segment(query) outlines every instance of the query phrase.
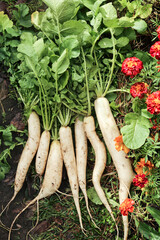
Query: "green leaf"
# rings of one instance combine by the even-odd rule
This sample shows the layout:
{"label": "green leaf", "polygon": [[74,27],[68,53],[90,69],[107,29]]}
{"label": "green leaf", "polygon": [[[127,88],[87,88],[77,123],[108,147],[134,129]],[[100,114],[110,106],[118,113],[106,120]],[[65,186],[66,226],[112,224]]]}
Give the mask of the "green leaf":
{"label": "green leaf", "polygon": [[119,26],[119,22],[118,19],[109,20],[107,19],[103,19],[103,22],[106,27],[111,28],[117,28]]}
{"label": "green leaf", "polygon": [[75,4],[73,0],[43,0],[43,1],[46,5],[52,9],[53,14],[53,18],[60,23],[62,23],[66,21],[71,19],[73,16],[76,9],[76,8]]}
{"label": "green leaf", "polygon": [[50,89],[53,89],[54,85],[53,82],[50,82],[44,78],[41,79],[41,80],[43,87],[46,91]]}
{"label": "green leaf", "polygon": [[24,28],[28,28],[32,26],[31,22],[31,18],[29,12],[29,7],[25,4],[19,4],[14,6],[18,9],[17,10],[13,10],[13,14],[16,19],[18,24],[21,26],[26,27]]}
{"label": "green leaf", "polygon": [[133,54],[134,54],[135,57],[139,58],[142,62],[147,63],[149,64],[152,60],[154,58],[150,58],[152,57],[147,53],[149,52],[146,52],[138,50],[134,50]]}
{"label": "green leaf", "polygon": [[68,52],[69,58],[77,58],[79,56],[80,52],[80,46],[79,42],[77,38],[77,36],[73,35],[69,35],[71,36],[68,36],[62,39],[62,45],[64,49],[68,49]]}
{"label": "green leaf", "polygon": [[9,128],[7,128],[3,131],[2,138],[3,136],[4,145],[8,146],[11,145],[12,141],[12,133]]}
{"label": "green leaf", "polygon": [[131,28],[126,28],[128,29],[124,29],[123,34],[123,36],[125,36],[131,41],[135,40],[136,38],[136,34],[135,30]]}
{"label": "green leaf", "polygon": [[135,21],[134,24],[133,29],[134,29],[139,33],[144,33],[145,32],[147,28],[147,24],[144,20],[140,19],[139,19]]}
{"label": "green leaf", "polygon": [[131,18],[124,16],[126,17],[122,17],[118,19],[119,21],[119,26],[122,27],[126,27],[124,28],[128,27],[132,27],[134,24],[134,20]]}
{"label": "green leaf", "polygon": [[115,8],[112,4],[111,2],[109,3],[108,3],[100,7],[100,12],[102,13],[102,17],[107,21],[108,20],[113,20],[117,18],[117,12]]}
{"label": "green leaf", "polygon": [[104,38],[98,42],[98,45],[102,48],[112,48],[113,46],[112,39],[108,38]]}
{"label": "green leaf", "polygon": [[67,72],[63,72],[65,73],[60,77],[58,81],[59,87],[59,91],[60,91],[65,88],[68,82],[69,78],[69,71],[65,71]]}
{"label": "green leaf", "polygon": [[149,129],[151,126],[151,124],[149,120],[144,117],[139,115],[140,114],[132,113],[128,113],[125,118],[125,123],[129,125],[127,125],[121,128],[121,132],[123,135],[123,140],[126,146],[130,149],[136,149],[140,147],[144,144],[146,139],[149,135],[150,132]]}
{"label": "green leaf", "polygon": [[160,227],[160,210],[156,209],[157,208],[149,207],[150,206],[146,207],[147,210],[152,216],[158,224]]}
{"label": "green leaf", "polygon": [[149,119],[153,117],[153,113],[152,115],[151,113],[146,110],[148,109],[142,109],[141,111],[141,115],[144,117]]}
{"label": "green leaf", "polygon": [[136,121],[135,121],[129,125],[124,126],[121,130],[121,132],[123,135],[123,140],[125,145],[130,149],[137,149],[141,147],[145,142],[146,139],[149,135],[149,129],[145,126],[140,124]]}
{"label": "green leaf", "polygon": [[12,28],[13,24],[13,23],[9,18],[7,14],[3,14],[5,13],[2,11],[0,13],[0,32],[1,32],[9,28]]}
{"label": "green leaf", "polygon": [[61,74],[65,72],[69,66],[70,61],[69,63],[68,53],[66,49],[62,52],[62,53],[60,57],[52,64],[52,69],[55,73],[58,72],[56,73]]}
{"label": "green leaf", "polygon": [[17,29],[14,25],[12,28],[8,28],[6,29],[7,33],[11,35],[12,37],[16,37],[20,36],[21,33],[19,29]]}
{"label": "green leaf", "polygon": [[106,0],[96,0],[93,6],[92,10],[95,16],[97,16],[97,15],[99,11],[99,6],[104,2],[106,2]]}
{"label": "green leaf", "polygon": [[36,27],[34,28],[41,29],[41,25],[44,17],[45,16],[45,12],[41,12],[35,11],[36,12],[32,13],[31,18],[31,23]]}
{"label": "green leaf", "polygon": [[152,4],[146,4],[144,5],[139,7],[136,12],[136,15],[143,19],[146,18],[151,14],[152,10]]}
{"label": "green leaf", "polygon": [[146,238],[150,240],[159,240],[160,238],[160,233],[159,233],[150,226],[148,224],[140,222],[138,228],[138,229],[142,235]]}
{"label": "green leaf", "polygon": [[121,48],[122,47],[126,46],[129,42],[129,39],[126,37],[122,37],[118,38],[116,42],[116,46]]}
{"label": "green leaf", "polygon": [[45,45],[43,39],[42,38],[38,40],[33,44],[33,47],[35,51],[35,53],[38,57],[41,56],[41,55],[45,48]]}
{"label": "green leaf", "polygon": [[91,201],[97,205],[102,205],[102,203],[97,194],[94,187],[92,187],[88,189],[87,192],[88,197]]}
{"label": "green leaf", "polygon": [[48,19],[50,20],[44,19],[41,24],[41,28],[44,33],[48,33],[46,35],[51,38],[53,38],[53,35],[57,34],[58,36],[58,27],[53,19]]}
{"label": "green leaf", "polygon": [[18,47],[19,43],[19,41],[17,40],[10,40],[12,41],[7,41],[6,44],[6,46],[14,47]]}
{"label": "green leaf", "polygon": [[75,35],[82,34],[82,33],[85,28],[86,24],[84,22],[80,21],[72,20],[68,20],[70,21],[67,21],[64,23],[63,24],[61,27],[61,34],[64,36],[73,35],[73,34]]}
{"label": "green leaf", "polygon": [[83,5],[89,9],[92,10],[95,2],[95,0],[82,0]]}
{"label": "green leaf", "polygon": [[0,181],[4,179],[6,173],[7,174],[10,170],[10,166],[7,164],[3,164],[5,163],[0,162]]}
{"label": "green leaf", "polygon": [[[89,188],[87,191],[87,195],[90,200],[97,205],[101,205],[103,204],[100,199],[96,192],[95,188],[93,187]],[[108,199],[109,203],[113,205],[114,207],[118,206],[119,208],[119,203],[118,203],[111,198],[111,193],[107,191],[109,190],[107,188],[103,188],[103,190],[105,194],[107,199]]]}
{"label": "green leaf", "polygon": [[100,13],[98,13],[96,17],[94,16],[91,22],[91,24],[93,27],[95,32],[97,32],[99,27],[100,27],[102,20],[102,14]]}
{"label": "green leaf", "polygon": [[34,47],[29,44],[21,43],[18,47],[18,52],[20,52],[28,56],[29,57],[31,57],[35,55],[35,52]]}

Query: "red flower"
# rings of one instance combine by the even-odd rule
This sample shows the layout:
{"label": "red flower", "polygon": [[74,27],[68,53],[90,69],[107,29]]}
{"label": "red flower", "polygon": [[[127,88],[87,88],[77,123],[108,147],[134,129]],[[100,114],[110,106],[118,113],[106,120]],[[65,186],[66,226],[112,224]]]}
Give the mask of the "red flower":
{"label": "red flower", "polygon": [[148,183],[148,179],[147,179],[145,174],[137,174],[133,179],[133,183],[134,185],[139,187],[142,188],[146,185],[144,184],[146,184]]}
{"label": "red flower", "polygon": [[[137,166],[136,164],[135,170],[138,175],[142,174],[149,175],[150,172],[154,166],[154,164],[152,164],[148,159],[146,163],[145,161],[145,158],[141,158],[139,162],[137,162]],[[147,169],[144,173],[143,168],[147,168]]]}
{"label": "red flower", "polygon": [[159,41],[160,39],[160,26],[159,26],[156,31],[158,35]]}
{"label": "red flower", "polygon": [[154,57],[158,60],[160,60],[160,41],[157,41],[156,43],[151,46],[150,51],[151,56]]}
{"label": "red flower", "polygon": [[146,101],[147,105],[147,110],[152,114],[159,114],[160,112],[160,91],[156,91],[149,95]]}
{"label": "red flower", "polygon": [[122,69],[121,70],[126,76],[130,76],[132,78],[138,74],[139,73],[140,73],[143,68],[143,64],[142,61],[135,57],[129,57],[131,58],[127,58],[123,61],[122,65]]}
{"label": "red flower", "polygon": [[134,208],[133,206],[135,203],[132,199],[126,198],[120,205],[119,210],[120,210],[122,215],[125,216],[129,215],[128,214],[128,212],[133,212]]}
{"label": "red flower", "polygon": [[138,82],[134,84],[133,84],[130,89],[130,93],[132,96],[132,97],[136,98],[134,97],[139,97],[141,100],[144,96],[144,94],[147,94],[148,90],[147,88],[148,86],[149,85],[143,82]]}
{"label": "red flower", "polygon": [[127,154],[130,150],[126,145],[125,147],[125,143],[124,145],[123,140],[122,135],[119,136],[114,139],[115,143],[115,147],[117,151],[122,151],[122,150]]}

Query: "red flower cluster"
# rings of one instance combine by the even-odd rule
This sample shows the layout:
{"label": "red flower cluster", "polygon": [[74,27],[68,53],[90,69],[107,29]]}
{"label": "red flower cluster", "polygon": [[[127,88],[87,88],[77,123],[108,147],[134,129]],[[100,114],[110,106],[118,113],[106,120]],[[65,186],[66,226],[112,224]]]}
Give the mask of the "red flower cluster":
{"label": "red flower cluster", "polygon": [[152,45],[150,49],[150,54],[151,56],[157,58],[155,59],[160,60],[160,41],[156,41],[158,42],[154,42],[156,43]]}
{"label": "red flower cluster", "polygon": [[148,179],[147,179],[145,174],[137,174],[133,179],[133,183],[136,187],[137,186],[141,188],[145,188],[143,187],[148,183]]}
{"label": "red flower cluster", "polygon": [[134,84],[133,84],[130,89],[130,93],[132,96],[132,97],[136,98],[134,97],[139,97],[141,99],[143,98],[146,93],[147,95],[148,90],[147,87],[148,89],[148,84],[147,84],[143,82],[138,82]]}
{"label": "red flower cluster", "polygon": [[143,64],[142,61],[135,57],[129,57],[131,58],[127,58],[123,61],[122,65],[122,69],[121,70],[126,76],[130,76],[132,78],[138,74],[139,73],[140,73],[143,68]]}
{"label": "red flower cluster", "polygon": [[133,212],[134,208],[134,206],[132,206],[136,203],[131,199],[127,198],[120,204],[119,210],[120,210],[122,215],[125,216],[129,215],[128,214],[128,212]]}
{"label": "red flower cluster", "polygon": [[147,105],[147,110],[152,114],[159,114],[160,112],[160,91],[155,91],[157,92],[154,92],[148,96],[146,101]]}
{"label": "red flower cluster", "polygon": [[156,31],[158,35],[158,39],[160,40],[160,26],[159,26]]}

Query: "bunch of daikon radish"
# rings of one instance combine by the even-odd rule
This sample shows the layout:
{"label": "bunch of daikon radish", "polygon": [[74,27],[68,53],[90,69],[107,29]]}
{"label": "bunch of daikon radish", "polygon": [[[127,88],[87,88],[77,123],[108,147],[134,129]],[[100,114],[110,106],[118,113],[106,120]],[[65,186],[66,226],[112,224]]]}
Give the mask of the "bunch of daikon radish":
{"label": "bunch of daikon radish", "polygon": [[[55,140],[50,144],[49,132],[45,131],[41,134],[39,117],[35,112],[31,112],[28,121],[28,139],[21,155],[17,168],[14,186],[14,195],[10,202],[14,199],[22,187],[30,165],[35,155],[36,172],[40,175],[45,174],[39,194],[17,215],[12,223],[9,234],[8,240],[10,239],[11,230],[17,218],[27,207],[43,198],[48,197],[57,191],[62,181],[62,175],[63,159],[67,172],[69,181],[79,218],[81,228],[84,232],[79,202],[79,186],[84,194],[88,212],[93,222],[94,222],[88,206],[88,201],[86,189],[86,177],[87,155],[87,138],[88,138],[95,152],[96,159],[92,177],[93,184],[98,195],[102,202],[108,210],[114,221],[115,221],[112,211],[100,184],[100,180],[106,165],[106,150],[105,146],[96,133],[95,129],[94,118],[91,116],[85,117],[83,122],[77,118],[75,122],[75,130],[76,152],[74,149],[72,134],[72,129],[68,126],[61,126],[59,132],[60,141]],[[96,115],[105,140],[106,145],[111,155],[117,170],[120,183],[119,193],[120,203],[127,198],[130,185],[134,176],[130,162],[123,151],[118,152],[115,148],[114,139],[120,134],[110,109],[108,101],[106,98],[101,97],[96,99],[95,104]],[[125,233],[125,239],[127,239],[128,231],[128,226],[127,217],[123,217]]]}
{"label": "bunch of daikon radish", "polygon": [[[16,216],[11,225],[8,238],[10,240],[11,232],[13,225],[20,214],[32,204],[41,199],[49,196],[57,191],[62,181],[62,174],[63,160],[66,168],[71,189],[75,204],[77,210],[82,231],[84,231],[81,214],[79,200],[79,187],[80,187],[84,195],[88,212],[93,222],[94,221],[89,209],[86,187],[87,188],[86,178],[87,156],[87,138],[90,142],[95,152],[95,164],[92,177],[93,184],[100,199],[107,209],[115,223],[115,219],[104,192],[100,183],[101,177],[106,166],[106,146],[107,146],[116,168],[118,175],[120,187],[119,188],[119,195],[120,203],[124,201],[128,196],[130,186],[134,175],[130,161],[123,151],[118,152],[115,148],[114,139],[121,134],[120,133],[113,116],[107,98],[103,97],[98,97],[95,101],[95,108],[97,119],[105,141],[106,145],[100,140],[95,130],[95,125],[93,116],[89,115],[85,117],[83,121],[77,118],[75,122],[74,134],[71,129],[71,127],[63,122],[59,130],[59,137],[60,141],[54,139],[50,145],[50,133],[48,130],[44,130],[41,135],[40,121],[38,115],[33,111],[30,115],[28,121],[28,139],[20,158],[17,168],[15,179],[13,196],[9,204],[12,202],[22,187],[29,168],[36,154],[35,163],[35,168],[37,173],[41,176],[44,174],[43,182],[38,195]],[[123,216],[124,230],[124,239],[127,239],[128,231],[128,220],[127,216]],[[72,135],[75,134],[75,144],[76,148],[74,151],[74,145]],[[116,223],[117,237],[118,239],[118,228]]]}
{"label": "bunch of daikon radish", "polygon": [[[25,180],[29,168],[33,159],[35,159],[35,168],[38,175],[42,177],[43,181],[38,195],[16,216],[12,223],[9,231],[8,240],[11,238],[11,231],[15,222],[21,213],[27,209],[31,205],[43,198],[48,197],[58,191],[62,180],[62,174],[63,160],[66,168],[73,197],[78,214],[81,229],[85,234],[85,230],[83,226],[79,201],[79,186],[84,194],[87,209],[91,219],[97,228],[90,211],[87,194],[86,172],[87,162],[87,141],[89,140],[95,152],[95,164],[92,176],[92,181],[95,189],[100,199],[109,212],[116,226],[118,240],[118,227],[111,208],[108,202],[104,192],[101,186],[100,181],[106,165],[106,147],[108,150],[118,173],[119,185],[119,202],[122,203],[128,196],[131,183],[135,174],[132,169],[131,163],[129,159],[123,151],[118,152],[115,148],[115,144],[114,139],[120,135],[120,133],[112,113],[109,102],[106,98],[112,79],[115,61],[115,53],[116,53],[112,28],[106,30],[110,33],[113,45],[113,56],[109,80],[104,84],[97,84],[97,88],[95,92],[99,92],[94,100],[94,108],[96,116],[105,144],[103,142],[97,134],[95,127],[95,121],[91,113],[90,91],[89,87],[86,56],[88,53],[88,48],[86,54],[82,47],[80,56],[83,61],[84,71],[84,82],[88,103],[88,112],[81,118],[76,118],[74,125],[74,132],[69,124],[69,122],[58,116],[61,111],[61,103],[59,109],[57,110],[56,117],[52,117],[49,120],[44,118],[42,114],[43,126],[43,130],[41,134],[41,124],[38,114],[34,111],[31,112],[28,121],[28,139],[20,158],[17,168],[14,186],[14,193],[12,198],[1,213],[1,215],[13,200],[21,189]],[[43,85],[29,57],[25,56],[28,65],[37,78],[40,90],[40,99],[44,101],[45,111],[49,108],[50,104],[47,103],[45,89],[44,91]],[[53,122],[57,123],[58,119],[60,126],[58,133],[60,134],[55,134],[56,137],[51,141],[51,130]],[[124,240],[127,240],[128,232],[128,217],[122,215],[124,227]],[[93,54],[96,43],[101,36],[99,34],[91,49],[91,55]],[[58,96],[58,83],[57,72],[55,73],[56,83],[56,93]],[[73,133],[75,136],[75,148],[74,150]],[[72,61],[68,62],[67,63],[71,69]],[[96,66],[99,72],[98,73],[100,77],[100,71],[99,66]],[[41,102],[41,114],[43,111],[43,105]],[[95,63],[98,64],[98,63],[95,57]],[[66,113],[66,116],[69,112],[69,108]],[[36,24],[39,24],[36,18]],[[59,40],[61,40],[61,36],[59,36]],[[49,5],[52,5],[51,0]],[[51,124],[45,124],[49,122]]]}

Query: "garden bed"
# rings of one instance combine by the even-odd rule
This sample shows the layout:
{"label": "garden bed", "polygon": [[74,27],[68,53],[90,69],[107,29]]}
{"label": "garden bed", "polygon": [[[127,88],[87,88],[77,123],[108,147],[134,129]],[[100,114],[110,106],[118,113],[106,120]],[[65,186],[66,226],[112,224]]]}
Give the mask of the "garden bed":
{"label": "garden bed", "polygon": [[[49,131],[51,138],[48,144],[56,140],[61,146],[61,153],[64,163],[60,169],[61,162],[59,157],[59,164],[54,171],[59,170],[59,175],[46,184],[54,194],[50,194],[39,201],[39,205],[33,204],[20,215],[12,227],[11,240],[25,239],[29,230],[34,227],[28,238],[33,240],[62,239],[92,239],[143,240],[160,238],[159,228],[160,224],[159,212],[160,208],[160,179],[159,175],[160,169],[160,138],[159,134],[160,126],[160,74],[159,70],[160,50],[160,22],[159,18],[160,8],[157,1],[125,1],[116,0],[112,2],[81,0],[72,1],[68,0],[49,0],[37,1],[32,0],[12,1],[7,0],[0,3],[0,37],[0,60],[1,64],[0,79],[0,147],[0,195],[0,209],[3,209],[13,196],[16,171],[21,154],[27,141],[28,150],[37,145],[34,155],[24,178],[24,182],[15,199],[11,203],[8,210],[3,213],[1,220],[9,228],[14,219],[27,204],[36,197],[45,179],[44,173],[39,174],[35,165],[40,136],[43,131]],[[88,152],[86,173],[87,193],[92,220],[86,207],[86,200],[81,190],[77,191],[81,185],[79,178],[75,175],[75,181],[72,186],[72,177],[82,165],[78,168],[78,149],[77,145],[83,134],[85,138],[81,152],[87,147]],[[81,124],[83,120],[82,133],[77,138],[75,129],[78,116]],[[0,224],[0,235],[3,240],[8,238],[8,229]],[[67,129],[71,134],[67,144],[60,133]],[[40,123],[35,136],[33,126],[36,121]],[[88,126],[93,117],[95,124],[91,132]],[[97,175],[93,174],[95,165],[101,163],[101,169],[97,167]],[[35,115],[37,119],[31,125],[28,120]],[[27,150],[27,161],[32,154]],[[32,140],[37,137],[37,144]],[[80,197],[73,198],[76,193]],[[81,214],[78,210],[80,203]],[[66,153],[71,150],[67,158]],[[73,159],[69,162],[73,152]],[[37,216],[39,220],[36,225]],[[102,110],[102,106],[107,108]],[[99,180],[101,184],[97,186]]]}

